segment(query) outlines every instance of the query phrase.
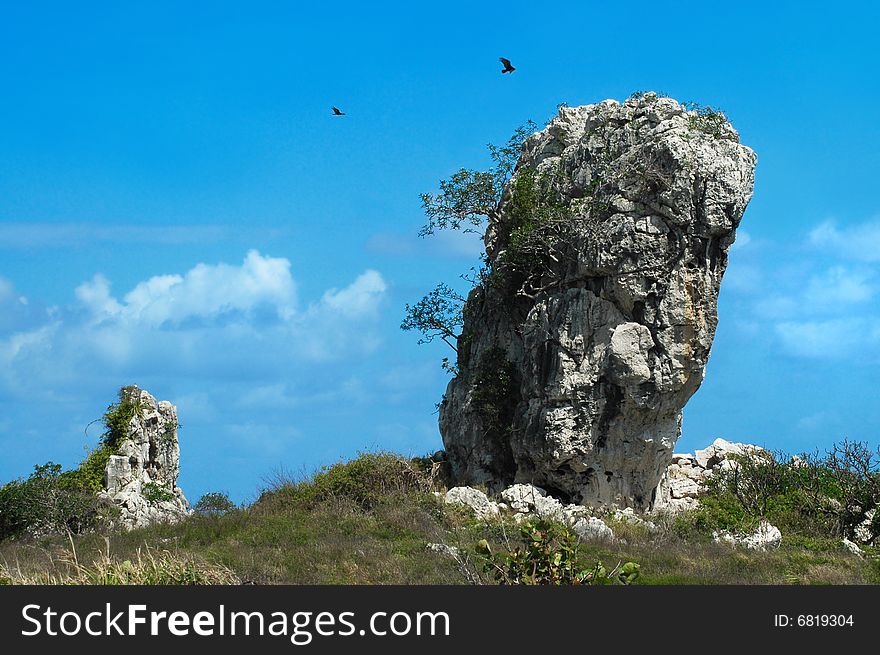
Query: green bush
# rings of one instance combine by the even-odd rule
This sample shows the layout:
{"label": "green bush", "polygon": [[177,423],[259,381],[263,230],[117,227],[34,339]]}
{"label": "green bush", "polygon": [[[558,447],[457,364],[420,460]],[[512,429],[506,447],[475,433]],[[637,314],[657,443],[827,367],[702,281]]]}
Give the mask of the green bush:
{"label": "green bush", "polygon": [[688,113],[687,121],[689,127],[702,132],[717,139],[725,139],[738,140],[733,131],[725,114],[721,111],[712,107],[693,102],[685,102],[684,105]]}
{"label": "green bush", "polygon": [[105,469],[111,455],[117,454],[120,442],[127,437],[131,421],[142,409],[134,397],[137,387],[120,388],[118,402],[110,405],[102,417],[105,429],[96,448],[91,451],[76,469],[63,471],[61,466],[51,462],[37,467],[28,479],[12,481],[0,488],[0,540],[28,533],[63,532],[77,533],[96,527],[104,520],[96,494],[105,488]]}
{"label": "green bush", "polygon": [[63,472],[60,465],[50,462],[44,465],[36,466],[33,473],[25,480],[14,480],[0,488],[0,540],[18,536],[25,533],[58,532],[78,533],[95,526],[99,520],[98,503],[96,496],[90,491],[84,488],[76,472]]}
{"label": "green bush", "polygon": [[498,440],[507,434],[519,396],[519,382],[516,369],[503,348],[496,346],[483,353],[474,372],[471,397],[472,405],[482,420],[484,429],[491,440]]}
{"label": "green bush", "polygon": [[101,438],[101,443],[114,448],[118,447],[119,443],[128,436],[129,429],[132,418],[141,414],[142,408],[139,401],[134,398],[135,394],[139,389],[135,386],[125,386],[118,391],[118,402],[109,405],[103,416],[105,431]]}
{"label": "green bush", "polygon": [[285,502],[291,500],[300,503],[311,504],[334,499],[345,499],[351,501],[365,509],[370,509],[396,494],[412,492],[429,492],[433,487],[433,474],[421,469],[418,464],[402,456],[386,453],[364,453],[353,460],[324,467],[309,480],[297,483],[284,481],[263,493],[257,504],[270,507],[277,501]]}
{"label": "green bush", "polygon": [[195,513],[202,516],[220,516],[229,512],[236,508],[235,504],[230,500],[227,494],[220,492],[211,492],[203,495],[193,507]]}
{"label": "green bush", "polygon": [[[794,458],[760,451],[731,457],[732,466],[715,473],[708,483],[706,493],[701,496],[699,510],[677,517],[675,527],[679,534],[709,534],[716,530],[749,531],[763,517],[787,533],[815,539],[848,537],[853,538],[857,527],[864,521],[868,512],[880,503],[880,452],[871,451],[865,443],[845,441],[835,445],[825,455],[807,454]],[[880,532],[880,512],[875,512],[875,523],[870,529],[875,538]]]}
{"label": "green bush", "polygon": [[584,566],[580,560],[578,536],[563,525],[542,519],[532,522],[525,522],[520,527],[522,545],[505,552],[494,552],[486,539],[481,540],[476,547],[476,552],[482,563],[484,571],[501,584],[520,585],[592,585],[633,584],[640,574],[639,565],[633,562],[620,565],[609,571],[600,561],[591,566]]}
{"label": "green bush", "polygon": [[143,485],[141,490],[141,494],[148,502],[153,503],[166,502],[174,499],[174,493],[162,486],[158,484],[150,482]]}

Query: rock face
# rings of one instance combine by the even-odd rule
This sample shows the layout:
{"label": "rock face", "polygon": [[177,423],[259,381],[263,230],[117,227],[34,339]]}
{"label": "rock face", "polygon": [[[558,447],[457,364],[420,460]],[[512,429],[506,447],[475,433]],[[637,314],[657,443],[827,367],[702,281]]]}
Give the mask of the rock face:
{"label": "rock face", "polygon": [[515,482],[535,483],[563,501],[649,509],[680,433],[682,407],[701,384],[717,321],[717,297],[730,246],[752,192],[756,157],[721,115],[690,111],[674,100],[649,94],[622,103],[611,101],[575,108],[563,107],[546,128],[529,138],[485,237],[488,277],[471,292],[465,306],[463,331],[458,344],[458,374],[449,384],[440,412],[440,428],[453,474],[460,484],[484,484],[495,493]]}
{"label": "rock face", "polygon": [[125,395],[121,400],[135,403],[139,408],[128,425],[127,437],[118,444],[118,454],[110,456],[105,472],[105,491],[103,495],[114,503],[120,511],[119,522],[122,527],[130,529],[164,521],[177,521],[188,514],[188,503],[182,491],[176,484],[180,465],[180,452],[178,440],[178,424],[176,407],[167,401],[158,401],[147,392],[136,387],[129,387],[124,390]]}

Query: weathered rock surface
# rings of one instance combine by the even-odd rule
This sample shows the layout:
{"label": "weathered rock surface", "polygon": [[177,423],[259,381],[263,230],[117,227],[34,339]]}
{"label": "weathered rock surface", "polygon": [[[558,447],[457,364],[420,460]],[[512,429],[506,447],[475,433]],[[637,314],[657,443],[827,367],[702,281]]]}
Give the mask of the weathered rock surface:
{"label": "weathered rock surface", "polygon": [[613,519],[619,522],[641,527],[649,531],[653,531],[657,529],[656,524],[637,515],[632,508],[626,508],[622,510],[614,510],[611,515]]}
{"label": "weathered rock surface", "polygon": [[782,535],[779,529],[771,524],[763,518],[753,533],[747,534],[733,534],[727,531],[714,532],[713,539],[716,543],[726,543],[730,545],[743,547],[754,550],[762,551],[771,550],[779,547],[782,540]]}
{"label": "weathered rock surface", "polygon": [[766,450],[754,445],[730,442],[719,437],[707,448],[696,451],[694,455],[688,454],[673,454],[671,463],[667,468],[657,488],[652,509],[656,512],[675,513],[694,510],[699,506],[697,496],[706,490],[706,483],[716,472],[725,470],[736,464],[730,457],[734,455],[769,455]]}
{"label": "weathered rock surface", "polygon": [[172,522],[180,520],[187,515],[189,507],[182,490],[177,485],[180,463],[180,452],[178,438],[178,424],[176,408],[169,401],[158,401],[146,391],[133,387],[124,389],[125,399],[138,405],[139,409],[129,423],[127,436],[118,446],[119,454],[111,456],[105,470],[105,491],[102,495],[114,503],[120,511],[118,522],[124,528],[131,529],[165,521]]}
{"label": "weathered rock surface", "polygon": [[850,553],[859,557],[864,557],[864,553],[859,545],[845,537],[842,540],[843,547]]}
{"label": "weathered rock surface", "polygon": [[863,521],[854,529],[854,537],[859,543],[866,544],[873,544],[877,538],[874,528],[874,521],[876,512],[876,508],[871,508],[865,515]]}
{"label": "weathered rock surface", "polygon": [[570,525],[571,529],[583,539],[601,541],[614,541],[614,536],[613,531],[600,519],[596,517],[588,517],[579,519]]}
{"label": "weathered rock surface", "polygon": [[[651,507],[680,433],[681,409],[701,384],[717,321],[717,298],[729,248],[751,195],[756,158],[724,118],[689,112],[675,100],[649,95],[620,104],[614,101],[573,108],[563,107],[547,127],[527,140],[496,217],[490,221],[485,240],[491,278],[471,291],[466,304],[456,377],[450,382],[440,410],[440,427],[453,475],[462,484],[484,484],[495,493],[516,482],[535,483],[563,501],[644,509]],[[531,174],[554,209],[538,218],[524,216],[518,181]],[[690,488],[675,492],[687,499]]]}
{"label": "weathered rock surface", "polygon": [[465,506],[469,508],[481,519],[488,519],[499,515],[499,509],[497,503],[490,501],[486,494],[479,490],[471,487],[462,486],[452,488],[447,491],[444,497],[444,503]]}
{"label": "weathered rock surface", "polygon": [[460,556],[461,552],[457,547],[448,545],[443,543],[428,543],[425,548],[431,551],[455,558]]}
{"label": "weathered rock surface", "polygon": [[[443,497],[445,503],[468,507],[478,518],[489,521],[501,517],[503,512],[512,512],[512,518],[519,524],[537,519],[548,519],[561,522],[569,527],[582,538],[593,540],[614,540],[613,531],[599,518],[591,515],[591,509],[582,505],[571,504],[565,505],[542,489],[530,484],[516,484],[502,491],[500,497],[503,502],[492,501],[483,491],[469,487],[456,487],[449,489]],[[641,520],[631,513],[626,515],[634,520]],[[429,544],[431,549],[440,551]]]}

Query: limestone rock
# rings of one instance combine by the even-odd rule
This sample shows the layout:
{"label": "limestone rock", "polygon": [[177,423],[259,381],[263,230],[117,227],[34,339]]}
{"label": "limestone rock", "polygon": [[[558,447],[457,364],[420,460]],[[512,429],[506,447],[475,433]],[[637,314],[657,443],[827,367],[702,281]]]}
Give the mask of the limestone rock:
{"label": "limestone rock", "polygon": [[[563,505],[561,501],[549,495],[545,490],[530,484],[515,484],[502,491],[500,496],[514,513],[513,518],[517,524],[541,518],[560,522],[567,526],[583,538],[606,540],[614,540],[613,531],[600,519],[593,516],[590,508],[576,504]],[[506,504],[498,503],[499,507]]]}
{"label": "limestone rock", "polygon": [[496,503],[490,501],[486,494],[479,490],[471,487],[462,486],[450,489],[446,492],[444,500],[446,504],[454,504],[468,507],[475,513],[478,518],[485,519],[491,518],[499,515],[499,510]]}
{"label": "limestone rock", "polygon": [[425,549],[455,558],[457,558],[460,554],[460,550],[456,547],[441,543],[428,543]]}
{"label": "limestone rock", "polygon": [[590,508],[582,505],[573,504],[569,504],[562,508],[562,519],[565,524],[570,526],[581,519],[592,517],[592,512]]}
{"label": "limestone rock", "polygon": [[749,534],[733,534],[727,531],[721,531],[713,534],[713,540],[717,543],[726,543],[735,546],[741,546],[749,549],[761,551],[771,550],[779,547],[782,539],[782,535],[779,529],[771,524],[767,520],[762,519],[755,531]]}
{"label": "limestone rock", "polygon": [[859,545],[845,537],[842,539],[842,543],[845,549],[852,554],[860,557],[864,557],[864,553],[861,549]]}
{"label": "limestone rock", "polygon": [[501,492],[501,498],[507,502],[512,510],[519,513],[525,513],[531,516],[564,521],[566,509],[560,501],[550,496],[542,489],[529,484],[515,484]]}
{"label": "limestone rock", "polygon": [[501,492],[501,498],[508,503],[513,511],[520,512],[528,512],[534,509],[537,498],[547,497],[546,491],[533,485],[527,484],[515,484]]}
{"label": "limestone rock", "polygon": [[854,529],[854,536],[859,543],[865,544],[869,544],[873,543],[877,536],[872,529],[876,508],[871,508],[865,515],[864,520]]}
{"label": "limestone rock", "polygon": [[[484,484],[495,493],[516,482],[532,482],[563,501],[644,509],[650,508],[680,433],[681,409],[701,384],[717,322],[717,298],[730,247],[751,194],[756,158],[723,118],[710,123],[674,100],[650,94],[621,103],[611,101],[575,108],[563,107],[547,127],[528,139],[496,216],[491,219],[484,238],[491,278],[471,291],[465,307],[463,332],[459,342],[458,374],[450,382],[440,409],[440,427],[453,476],[461,484]],[[523,208],[530,178],[546,197],[549,214]],[[532,235],[532,251],[522,251],[524,235]]]}
{"label": "limestone rock", "polygon": [[582,538],[589,540],[613,541],[614,537],[613,531],[600,519],[596,517],[586,517],[578,520],[571,525],[571,529]]}
{"label": "limestone rock", "polygon": [[766,450],[756,445],[730,442],[719,437],[709,447],[696,451],[694,455],[686,454],[674,454],[671,463],[664,473],[654,495],[654,500],[651,510],[655,512],[675,513],[695,510],[698,506],[697,498],[706,488],[706,483],[713,475],[737,466],[736,462],[729,458],[733,455],[743,456],[747,455],[761,457],[770,455]]}
{"label": "limestone rock", "polygon": [[118,521],[121,527],[130,529],[164,521],[175,522],[188,515],[189,506],[182,489],[176,485],[180,466],[180,453],[178,437],[178,424],[176,408],[169,401],[158,401],[146,391],[135,387],[126,387],[122,400],[137,404],[138,410],[127,427],[127,435],[118,445],[118,454],[110,456],[105,469],[105,490],[101,495],[113,503],[120,511]]}
{"label": "limestone rock", "polygon": [[757,446],[739,443],[733,443],[718,437],[707,449],[696,450],[694,458],[699,466],[705,469],[710,469],[719,464],[725,461],[732,455],[742,456],[766,454],[765,450]]}
{"label": "limestone rock", "polygon": [[637,515],[632,508],[624,508],[626,509],[613,511],[611,516],[618,522],[638,526],[650,531],[653,531],[657,529],[656,524]]}

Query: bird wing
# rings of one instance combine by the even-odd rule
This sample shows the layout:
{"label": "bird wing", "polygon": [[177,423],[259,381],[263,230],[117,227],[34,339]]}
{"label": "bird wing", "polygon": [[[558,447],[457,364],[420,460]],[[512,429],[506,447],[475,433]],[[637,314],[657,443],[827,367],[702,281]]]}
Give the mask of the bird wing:
{"label": "bird wing", "polygon": [[511,67],[511,63],[509,59],[503,57],[499,57],[500,62],[507,68]]}

